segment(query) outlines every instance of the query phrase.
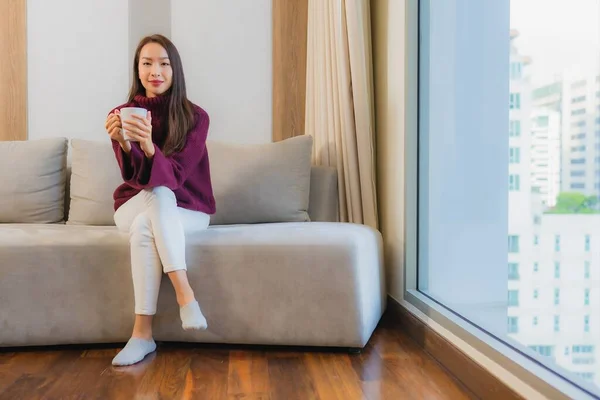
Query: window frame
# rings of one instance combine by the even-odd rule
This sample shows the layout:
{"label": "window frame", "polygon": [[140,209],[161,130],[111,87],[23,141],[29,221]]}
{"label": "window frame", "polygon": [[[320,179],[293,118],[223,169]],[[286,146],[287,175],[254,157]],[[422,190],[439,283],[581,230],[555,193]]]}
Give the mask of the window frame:
{"label": "window frame", "polygon": [[403,295],[402,301],[410,311],[421,314],[459,340],[465,343],[480,355],[490,360],[497,366],[505,370],[542,395],[551,398],[595,398],[596,387],[572,380],[570,372],[512,340],[501,339],[430,297],[418,290],[418,242],[419,148],[419,108],[420,98],[423,94],[419,93],[420,37],[421,21],[420,14],[428,9],[430,0],[406,0],[405,5],[405,33],[404,85],[405,93],[404,114],[404,128],[405,138],[403,152],[406,164],[404,175],[404,247],[402,283]]}

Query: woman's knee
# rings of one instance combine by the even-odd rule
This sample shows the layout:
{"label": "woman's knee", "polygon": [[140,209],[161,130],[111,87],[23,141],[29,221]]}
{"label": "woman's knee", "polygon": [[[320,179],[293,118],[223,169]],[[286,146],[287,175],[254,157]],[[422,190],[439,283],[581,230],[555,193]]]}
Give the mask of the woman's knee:
{"label": "woman's knee", "polygon": [[160,200],[163,200],[176,201],[176,197],[173,191],[167,187],[165,186],[158,186],[153,188],[152,187],[151,191],[154,196]]}

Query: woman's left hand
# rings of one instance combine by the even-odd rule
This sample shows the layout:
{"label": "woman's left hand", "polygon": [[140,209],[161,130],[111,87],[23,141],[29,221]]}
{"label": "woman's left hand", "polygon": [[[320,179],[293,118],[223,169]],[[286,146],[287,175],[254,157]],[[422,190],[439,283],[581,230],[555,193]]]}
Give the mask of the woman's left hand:
{"label": "woman's left hand", "polygon": [[154,156],[155,150],[152,138],[151,111],[148,111],[146,118],[136,115],[132,115],[132,120],[123,121],[123,128],[127,131],[127,135],[134,141],[138,141],[142,150],[145,154],[147,158],[151,158]]}

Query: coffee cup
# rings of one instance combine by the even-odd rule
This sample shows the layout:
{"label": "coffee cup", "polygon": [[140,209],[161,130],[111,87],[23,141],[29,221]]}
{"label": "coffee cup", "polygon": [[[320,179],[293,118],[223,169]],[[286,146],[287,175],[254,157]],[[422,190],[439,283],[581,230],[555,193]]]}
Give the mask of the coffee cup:
{"label": "coffee cup", "polygon": [[[132,118],[132,115],[138,115],[144,118],[147,116],[147,110],[143,108],[137,107],[126,107],[121,109],[120,110],[120,117],[122,126],[125,121],[136,121],[136,119]],[[136,140],[128,136],[127,132],[123,126],[122,133],[125,140]]]}

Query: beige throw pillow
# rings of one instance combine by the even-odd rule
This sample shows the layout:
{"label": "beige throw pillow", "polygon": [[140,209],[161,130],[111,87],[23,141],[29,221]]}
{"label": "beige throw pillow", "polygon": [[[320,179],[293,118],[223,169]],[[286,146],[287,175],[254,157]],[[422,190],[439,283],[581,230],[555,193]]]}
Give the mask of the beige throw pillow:
{"label": "beige throw pillow", "polygon": [[313,141],[312,136],[304,135],[278,142],[263,144],[237,144],[212,141],[208,142],[212,182],[217,211],[211,218],[211,225],[304,221],[309,221],[308,209],[310,190],[311,158]]}
{"label": "beige throw pillow", "polygon": [[18,141],[0,142],[0,170],[3,176],[0,188],[0,223],[53,223],[63,221],[64,217],[64,197],[66,177],[67,143],[67,138],[50,138],[25,141]]}
{"label": "beige throw pillow", "polygon": [[115,225],[113,217],[114,213],[114,205],[113,194],[116,188],[123,182],[119,168],[110,142],[104,142],[78,139],[71,139],[72,153],[70,195],[70,206],[67,224],[74,225]]}

